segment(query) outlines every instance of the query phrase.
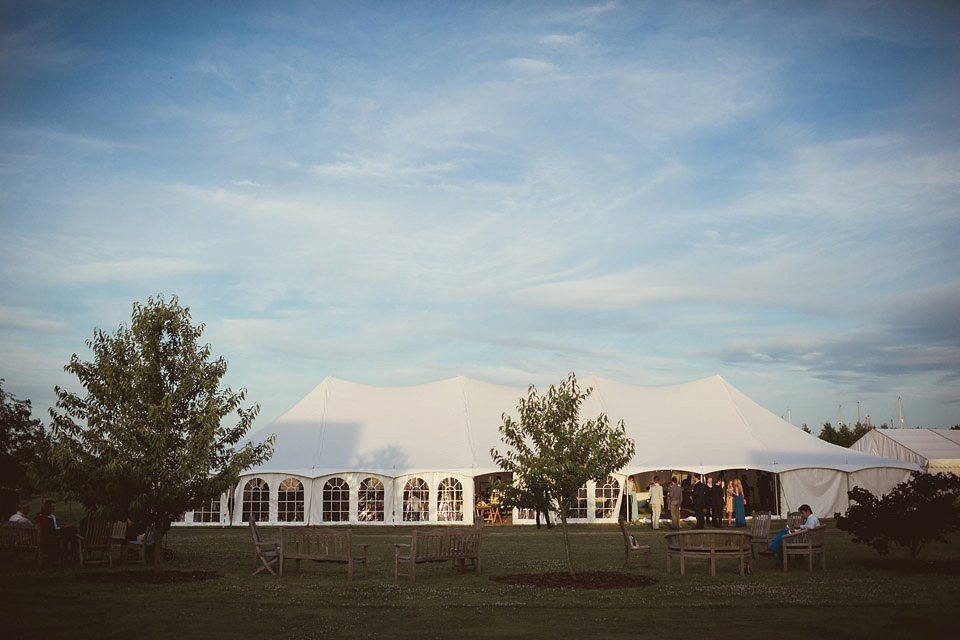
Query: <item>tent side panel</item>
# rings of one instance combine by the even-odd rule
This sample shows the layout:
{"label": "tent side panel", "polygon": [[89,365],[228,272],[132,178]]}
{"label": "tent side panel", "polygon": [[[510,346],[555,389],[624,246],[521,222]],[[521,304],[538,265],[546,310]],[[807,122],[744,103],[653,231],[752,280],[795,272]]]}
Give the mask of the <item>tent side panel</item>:
{"label": "tent side panel", "polygon": [[831,517],[835,512],[846,510],[847,474],[841,471],[817,468],[807,468],[780,473],[780,483],[782,500],[781,511],[782,515],[799,510],[799,506],[807,503],[818,517]]}

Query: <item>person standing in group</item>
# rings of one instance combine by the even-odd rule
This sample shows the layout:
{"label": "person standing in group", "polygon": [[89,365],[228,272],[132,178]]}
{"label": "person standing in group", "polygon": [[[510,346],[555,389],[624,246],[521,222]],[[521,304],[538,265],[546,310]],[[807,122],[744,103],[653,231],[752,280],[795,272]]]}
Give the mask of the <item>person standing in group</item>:
{"label": "person standing in group", "polygon": [[639,517],[639,508],[637,496],[638,490],[634,476],[629,476],[628,480],[629,500],[629,509],[630,507],[629,519],[631,523],[638,521]]}
{"label": "person standing in group", "polygon": [[654,476],[653,482],[650,486],[650,498],[649,500],[652,513],[652,529],[659,529],[659,525],[660,517],[663,506],[664,496],[663,489],[659,481],[659,476]]}
{"label": "person standing in group", "polygon": [[734,491],[734,509],[735,523],[736,527],[746,527],[745,516],[745,511],[746,501],[743,492],[742,482],[738,479],[734,479],[733,483]]}
{"label": "person standing in group", "polygon": [[708,504],[709,496],[709,492],[707,486],[700,481],[700,476],[695,474],[693,478],[693,497],[694,511],[697,523],[696,526],[697,529],[704,529],[704,512]]}
{"label": "person standing in group", "polygon": [[719,483],[714,484],[711,477],[708,477],[709,496],[711,520],[711,527],[718,528],[722,527],[722,513],[724,505],[724,493],[722,488]]}
{"label": "person standing in group", "polygon": [[676,477],[672,477],[668,490],[669,503],[670,511],[674,529],[680,530],[680,522],[682,499],[682,489],[678,483]]}
{"label": "person standing in group", "polygon": [[725,504],[725,508],[727,519],[727,526],[733,526],[734,504],[734,482],[732,481],[727,484],[725,493],[726,499]]}

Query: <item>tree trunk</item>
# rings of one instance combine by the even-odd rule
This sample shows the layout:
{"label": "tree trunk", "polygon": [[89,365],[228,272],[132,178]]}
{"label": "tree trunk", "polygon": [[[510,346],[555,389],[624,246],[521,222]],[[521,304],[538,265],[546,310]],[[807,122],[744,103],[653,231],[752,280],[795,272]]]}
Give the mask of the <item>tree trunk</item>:
{"label": "tree trunk", "polygon": [[568,570],[570,576],[575,578],[575,574],[572,562],[570,543],[567,524],[567,511],[565,506],[561,505],[560,516],[561,514],[561,521],[563,529],[564,539],[565,553]]}
{"label": "tree trunk", "polygon": [[[154,533],[153,536],[154,571],[158,573],[163,571],[164,567],[163,560],[163,542],[164,538],[163,534],[166,530],[168,524],[162,516],[158,522],[154,523],[153,528]],[[146,547],[144,551],[146,554]]]}

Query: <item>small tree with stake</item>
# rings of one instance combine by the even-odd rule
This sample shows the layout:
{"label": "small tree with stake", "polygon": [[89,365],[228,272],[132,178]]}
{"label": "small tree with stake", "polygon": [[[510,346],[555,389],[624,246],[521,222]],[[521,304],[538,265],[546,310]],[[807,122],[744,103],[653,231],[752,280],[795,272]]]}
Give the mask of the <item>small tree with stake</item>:
{"label": "small tree with stake", "polygon": [[[267,460],[272,453],[272,437],[263,443],[234,448],[249,429],[260,407],[241,408],[246,392],[219,387],[228,365],[223,358],[211,359],[211,346],[199,342],[204,326],[193,326],[188,308],[180,306],[175,296],[168,302],[160,296],[144,305],[134,303],[130,327],[121,325],[113,335],[97,329],[87,345],[94,353],[93,361],[84,362],[75,353],[64,370],[77,376],[86,393],[82,396],[56,387],[58,412],[51,409],[54,431],[53,459],[61,486],[88,507],[99,507],[121,518],[133,513],[155,529],[158,541],[173,519],[186,510],[196,508],[234,486],[243,470]],[[235,413],[236,425],[224,426],[223,421]],[[162,568],[162,553],[155,553],[155,567]]]}
{"label": "small tree with stake", "polygon": [[922,548],[931,541],[946,542],[945,533],[960,529],[960,477],[951,473],[925,474],[914,470],[911,480],[899,484],[889,493],[879,498],[861,487],[856,487],[847,493],[849,498],[855,502],[838,521],[838,528],[853,535],[854,541],[873,547],[881,555],[888,554],[890,543],[909,549],[910,559],[915,560]]}
{"label": "small tree with stake", "polygon": [[508,448],[504,454],[492,448],[491,455],[504,471],[512,473],[519,481],[503,488],[503,502],[510,507],[542,508],[548,504],[556,505],[561,518],[568,571],[574,577],[567,523],[568,510],[576,503],[579,490],[590,479],[599,481],[628,463],[635,451],[634,441],[626,436],[623,421],[611,428],[607,416],[602,413],[593,420],[581,423],[579,417],[580,405],[592,393],[592,388],[581,391],[574,373],[558,386],[551,386],[546,395],[540,395],[532,384],[529,388],[527,398],[521,398],[518,405],[518,422],[503,413],[500,438]]}

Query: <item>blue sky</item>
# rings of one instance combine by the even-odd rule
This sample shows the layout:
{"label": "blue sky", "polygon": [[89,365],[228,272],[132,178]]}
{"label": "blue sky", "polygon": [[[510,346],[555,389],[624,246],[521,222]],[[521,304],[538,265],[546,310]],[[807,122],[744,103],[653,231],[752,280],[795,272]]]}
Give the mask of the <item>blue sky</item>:
{"label": "blue sky", "polygon": [[35,415],[46,420],[55,385],[77,388],[63,370],[72,353],[88,358],[84,340],[129,321],[132,302],[174,293],[206,327],[205,339],[231,363],[227,382],[262,405],[258,428],[272,421],[328,375],[375,385],[417,384],[460,375],[511,385],[557,383],[571,370],[639,384],[671,384],[719,374],[765,407],[797,424],[856,420],[857,408],[875,424],[896,419],[900,395],[906,426],[948,427],[960,422],[960,5],[949,2],[54,2],[0,2],[0,371],[5,390],[34,403]]}

